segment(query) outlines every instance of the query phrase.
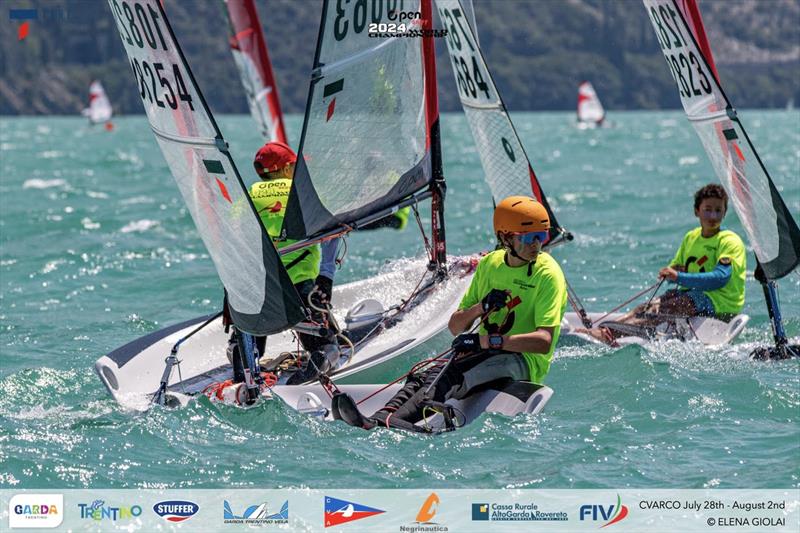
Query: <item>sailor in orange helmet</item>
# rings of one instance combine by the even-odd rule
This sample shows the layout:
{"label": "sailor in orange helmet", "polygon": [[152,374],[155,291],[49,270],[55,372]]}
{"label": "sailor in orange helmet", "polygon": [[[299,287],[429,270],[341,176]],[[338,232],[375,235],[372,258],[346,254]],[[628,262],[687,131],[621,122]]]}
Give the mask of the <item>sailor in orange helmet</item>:
{"label": "sailor in orange helmet", "polygon": [[[488,254],[480,260],[474,276],[458,308],[450,318],[448,327],[455,338],[452,344],[455,359],[444,368],[441,364],[418,375],[410,375],[401,391],[383,408],[367,418],[360,414],[351,398],[341,394],[333,404],[334,414],[351,424],[369,429],[378,425],[383,425],[416,431],[424,430],[414,424],[422,419],[424,408],[432,402],[441,404],[449,398],[462,399],[477,387],[501,379],[542,383],[548,372],[567,303],[567,290],[564,275],[556,260],[540,248],[549,239],[550,219],[545,207],[531,197],[511,196],[501,201],[494,211],[494,229],[502,248]],[[480,320],[478,333],[466,333],[476,321]],[[432,385],[431,398],[425,396]]]}

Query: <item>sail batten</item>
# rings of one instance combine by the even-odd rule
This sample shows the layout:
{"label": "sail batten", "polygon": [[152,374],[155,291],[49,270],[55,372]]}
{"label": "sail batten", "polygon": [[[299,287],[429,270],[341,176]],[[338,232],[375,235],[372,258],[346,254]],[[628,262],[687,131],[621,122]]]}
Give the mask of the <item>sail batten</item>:
{"label": "sail batten", "polygon": [[643,0],[661,48],[679,92],[683,107],[705,150],[716,174],[725,189],[739,217],[767,278],[775,281],[788,274],[800,264],[800,231],[748,136],[731,102],[723,90],[696,0]]}
{"label": "sail batten", "polygon": [[[231,317],[235,326],[242,331],[256,335],[265,335],[284,330],[303,319],[304,313],[298,296],[271,240],[265,232],[221,133],[207,105],[177,41],[159,0],[108,0],[123,44],[133,70],[149,123],[185,203],[225,289]],[[132,23],[126,14],[137,14]]]}

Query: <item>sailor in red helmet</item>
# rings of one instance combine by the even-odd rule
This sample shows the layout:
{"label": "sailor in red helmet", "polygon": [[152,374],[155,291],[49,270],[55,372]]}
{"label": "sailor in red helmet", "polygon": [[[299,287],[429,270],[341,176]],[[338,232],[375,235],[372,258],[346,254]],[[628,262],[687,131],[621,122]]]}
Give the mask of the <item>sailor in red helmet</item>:
{"label": "sailor in red helmet", "polygon": [[[290,193],[295,164],[297,160],[295,152],[283,142],[268,142],[257,151],[253,165],[261,180],[252,185],[249,193],[261,221],[276,247],[280,249],[297,241],[281,237],[281,231]],[[312,311],[312,317],[320,323],[323,316],[315,308],[325,308],[330,297],[329,291],[321,300],[317,286],[320,266],[320,246],[316,244],[281,256],[281,260],[302,300]],[[302,383],[308,381],[323,373],[327,373],[338,360],[340,353],[334,336],[320,337],[302,333],[297,333],[300,341],[311,357],[304,369],[295,372],[289,380],[289,384]],[[263,353],[264,338],[258,339],[261,353]]]}

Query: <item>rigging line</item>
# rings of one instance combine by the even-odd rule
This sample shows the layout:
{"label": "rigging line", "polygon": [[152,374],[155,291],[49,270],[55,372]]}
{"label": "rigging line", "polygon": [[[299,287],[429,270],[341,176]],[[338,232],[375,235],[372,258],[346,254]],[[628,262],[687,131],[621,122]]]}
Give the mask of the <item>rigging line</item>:
{"label": "rigging line", "polygon": [[632,297],[616,307],[607,312],[607,313],[593,323],[599,324],[600,322],[611,314],[650,291],[654,289],[658,290],[658,289],[663,281],[663,279],[658,282],[652,285],[641,291]]}
{"label": "rigging line", "polygon": [[424,245],[427,255],[433,259],[433,253],[426,233],[425,232],[418,210],[418,202],[415,201],[411,206],[414,212],[415,217],[423,239]]}
{"label": "rigging line", "polygon": [[567,289],[567,294],[570,304],[578,315],[585,328],[590,328],[593,326],[591,319],[590,319],[582,302],[565,276],[565,278]]}

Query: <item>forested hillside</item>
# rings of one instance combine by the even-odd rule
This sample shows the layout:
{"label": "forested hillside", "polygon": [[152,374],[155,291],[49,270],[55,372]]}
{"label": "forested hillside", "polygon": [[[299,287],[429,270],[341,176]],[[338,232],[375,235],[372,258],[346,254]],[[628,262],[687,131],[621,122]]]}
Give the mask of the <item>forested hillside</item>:
{"label": "forested hillside", "polygon": [[[680,102],[640,0],[475,0],[480,42],[508,108],[533,110],[574,109],[578,81],[591,79],[608,110],[677,107]],[[118,114],[144,112],[106,0],[4,0],[0,28],[0,114],[76,114],[84,106],[90,80],[101,79]],[[800,102],[800,0],[704,0],[700,4],[721,75],[730,95],[738,107],[783,107],[791,100]],[[244,113],[248,111],[227,44],[228,29],[222,0],[165,0],[165,9],[203,91],[215,113]],[[285,111],[301,112],[307,97],[308,76],[319,26],[321,0],[257,0]],[[459,108],[444,41],[437,43],[442,110]],[[31,22],[28,36],[18,40],[19,21],[8,18],[9,9],[37,8],[39,18]]]}

